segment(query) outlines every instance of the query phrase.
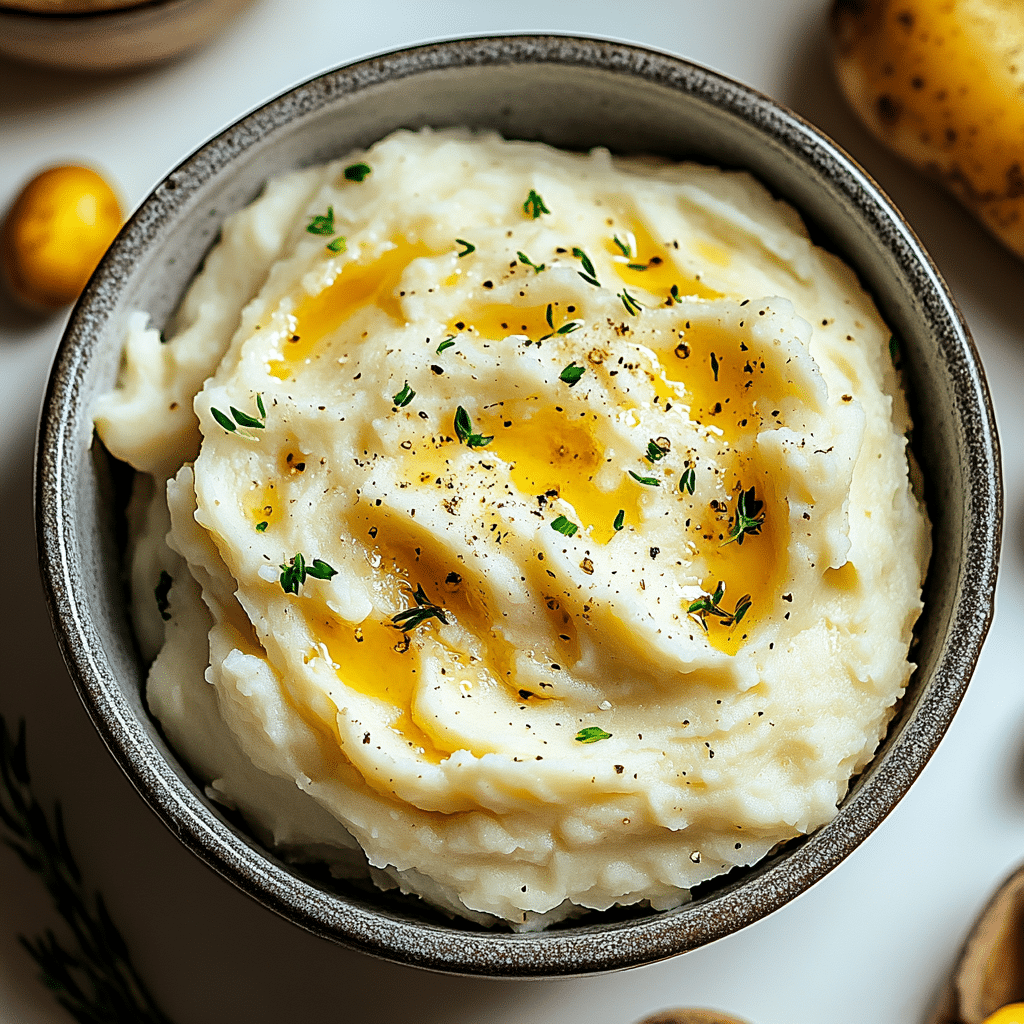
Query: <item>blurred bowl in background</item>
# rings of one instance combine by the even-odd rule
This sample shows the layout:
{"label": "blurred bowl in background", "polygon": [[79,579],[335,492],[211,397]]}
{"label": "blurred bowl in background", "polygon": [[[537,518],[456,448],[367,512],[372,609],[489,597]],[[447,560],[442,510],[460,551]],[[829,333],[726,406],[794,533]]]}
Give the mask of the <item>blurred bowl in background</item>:
{"label": "blurred bowl in background", "polygon": [[70,71],[109,72],[127,70],[169,59],[206,42],[252,0],[91,0],[1,0],[0,5],[0,55],[25,62]]}

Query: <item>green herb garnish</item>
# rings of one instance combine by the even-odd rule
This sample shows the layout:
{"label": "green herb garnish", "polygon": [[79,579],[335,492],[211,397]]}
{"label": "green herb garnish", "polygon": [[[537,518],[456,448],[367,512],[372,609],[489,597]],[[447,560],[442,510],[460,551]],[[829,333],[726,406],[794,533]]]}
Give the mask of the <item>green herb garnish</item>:
{"label": "green herb garnish", "polygon": [[541,196],[535,190],[531,189],[526,200],[523,204],[523,211],[534,219],[538,219],[543,214],[550,214],[551,212],[546,206]]}
{"label": "green herb garnish", "polygon": [[476,250],[476,246],[466,240],[457,238],[455,241],[459,245],[465,247],[457,253],[458,257],[461,258],[470,254]]}
{"label": "green herb garnish", "polygon": [[416,602],[416,606],[405,610],[392,616],[390,624],[406,632],[411,631],[431,618],[436,618],[444,624],[449,624],[443,609],[429,600],[420,584],[412,595]]}
{"label": "green herb garnish", "polygon": [[35,939],[21,938],[21,943],[41,970],[41,980],[73,1018],[85,1024],[171,1024],[159,1008],[132,963],[124,937],[114,923],[101,896],[88,892],[66,837],[60,804],[54,806],[52,820],[32,793],[23,722],[15,739],[0,715],[0,818],[7,842],[29,870],[41,879],[57,910],[70,929],[73,939],[70,948],[63,946],[52,930]]}
{"label": "green herb garnish", "polygon": [[637,474],[634,471],[630,470],[628,472],[630,476],[638,482],[646,486],[660,486],[660,482],[657,478],[651,477],[644,477]]}
{"label": "green herb garnish", "polygon": [[624,526],[624,510],[620,509],[613,523],[613,529],[617,532],[622,530]]}
{"label": "green herb garnish", "polygon": [[695,490],[695,470],[689,467],[682,475],[679,482],[679,486],[680,492],[693,495]]}
{"label": "green herb garnish", "polygon": [[364,163],[356,163],[345,168],[344,173],[344,177],[350,181],[361,182],[372,173],[371,167]]}
{"label": "green herb garnish", "polygon": [[304,583],[307,577],[311,577],[322,580],[329,580],[338,572],[328,564],[316,558],[310,565],[306,563],[304,557],[301,553],[297,553],[287,564],[280,565],[281,573],[279,582],[286,594],[290,593],[298,595],[300,586]]}
{"label": "green herb garnish", "polygon": [[163,569],[160,574],[159,580],[154,590],[154,594],[158,610],[163,620],[167,621],[171,619],[171,614],[169,608],[169,593],[173,583],[172,577]]}
{"label": "green herb garnish", "polygon": [[591,726],[580,730],[573,739],[578,742],[587,744],[605,740],[613,736],[599,727]]}
{"label": "green herb garnish", "polygon": [[333,206],[328,206],[326,215],[316,215],[312,217],[306,228],[306,232],[316,235],[327,236],[335,234]]}
{"label": "green herb garnish", "polygon": [[345,236],[339,236],[326,245],[327,250],[335,254],[345,252],[347,248],[347,242]]}
{"label": "green herb garnish", "polygon": [[737,541],[741,546],[745,535],[759,535],[765,519],[765,514],[762,510],[764,502],[756,498],[754,486],[744,492],[741,488],[737,502],[737,510],[729,537],[722,546]]}
{"label": "green herb garnish", "polygon": [[593,263],[584,251],[580,248],[574,247],[572,251],[573,256],[580,260],[583,270],[577,274],[588,283],[594,286],[600,287],[600,284],[596,277],[596,272]]}
{"label": "green herb garnish", "polygon": [[729,612],[722,608],[721,604],[725,591],[725,583],[720,580],[713,595],[704,595],[690,604],[687,612],[707,631],[707,616],[710,615],[720,619],[723,626],[729,627],[739,623],[753,604],[749,594],[743,595],[737,602],[733,611]]}
{"label": "green herb garnish", "polygon": [[440,343],[435,352],[439,354],[446,350],[446,349],[455,345],[454,335],[450,335]]}
{"label": "green herb garnish", "polygon": [[264,429],[266,422],[266,413],[261,394],[257,394],[256,402],[259,413],[258,419],[231,406],[229,408],[232,418],[219,409],[211,407],[211,413],[219,425],[228,432],[236,432],[236,426],[252,429]]}
{"label": "green herb garnish", "polygon": [[262,521],[257,523],[255,527],[256,531],[262,533],[266,531],[269,525],[268,521]]}
{"label": "green herb garnish", "polygon": [[409,387],[408,381],[405,381],[403,388],[398,393],[393,396],[393,403],[396,407],[400,408],[408,405],[417,393]]}
{"label": "green herb garnish", "polygon": [[620,240],[617,235],[613,236],[613,241],[620,250],[624,256],[628,258],[632,257],[631,245]]}
{"label": "green herb garnish", "polygon": [[477,433],[473,433],[471,419],[465,408],[459,405],[454,418],[454,426],[456,434],[460,442],[465,443],[471,448],[486,446],[493,440],[493,436],[483,436]]}
{"label": "green herb garnish", "polygon": [[545,269],[545,264],[536,265],[521,251],[517,251],[517,257],[521,263],[533,269],[535,273],[539,273]]}
{"label": "green herb garnish", "polygon": [[560,515],[550,523],[552,529],[568,537],[572,537],[578,530],[578,526],[563,515]]}
{"label": "green herb garnish", "polygon": [[559,378],[561,381],[567,383],[569,387],[575,386],[583,376],[586,368],[582,366],[577,366],[574,360],[560,372]]}
{"label": "green herb garnish", "polygon": [[670,449],[659,445],[655,440],[650,440],[647,447],[647,451],[644,458],[652,464],[664,458],[669,453]]}
{"label": "green herb garnish", "polygon": [[625,289],[620,293],[616,294],[621,300],[625,308],[630,315],[635,316],[642,307],[640,303]]}

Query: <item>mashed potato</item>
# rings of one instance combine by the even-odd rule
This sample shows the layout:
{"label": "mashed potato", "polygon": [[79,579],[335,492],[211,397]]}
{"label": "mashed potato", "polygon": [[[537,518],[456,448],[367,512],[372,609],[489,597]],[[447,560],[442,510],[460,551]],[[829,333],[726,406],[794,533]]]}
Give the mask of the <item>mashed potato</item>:
{"label": "mashed potato", "polygon": [[797,215],[747,175],[698,166],[577,154],[462,132],[401,132],[344,161],[283,176],[227,223],[163,340],[140,313],[129,334],[120,383],[96,408],[96,429],[112,453],[136,467],[131,565],[138,637],[151,666],[148,703],[172,744],[218,800],[241,811],[265,841],[289,857],[326,862],[338,875],[366,874],[475,921],[536,928],[580,909],[641,902],[663,909],[685,901],[691,888],[831,820],[852,776],[870,760],[912,669],[907,657],[929,550],[928,522],[908,483],[908,412],[890,356],[890,335],[850,269],[810,242]]}

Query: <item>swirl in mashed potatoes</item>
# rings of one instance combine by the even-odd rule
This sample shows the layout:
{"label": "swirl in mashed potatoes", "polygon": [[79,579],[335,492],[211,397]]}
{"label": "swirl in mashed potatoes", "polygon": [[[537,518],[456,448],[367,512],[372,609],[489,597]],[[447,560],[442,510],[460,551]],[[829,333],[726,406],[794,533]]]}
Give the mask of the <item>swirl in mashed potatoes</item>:
{"label": "swirl in mashed potatoes", "polygon": [[908,480],[908,412],[889,353],[890,334],[849,268],[810,242],[797,215],[747,175],[699,166],[576,154],[466,132],[400,132],[344,161],[286,175],[228,221],[163,340],[137,315],[117,388],[96,409],[97,431],[112,453],[136,467],[131,560],[137,631],[151,666],[147,701],[172,744],[219,801],[239,809],[265,841],[291,857],[327,862],[338,875],[362,873],[474,920],[531,929],[577,910],[646,901],[658,909],[683,903],[692,887],[831,820],[851,778],[870,760],[912,670],[908,655],[929,549],[928,522]]}

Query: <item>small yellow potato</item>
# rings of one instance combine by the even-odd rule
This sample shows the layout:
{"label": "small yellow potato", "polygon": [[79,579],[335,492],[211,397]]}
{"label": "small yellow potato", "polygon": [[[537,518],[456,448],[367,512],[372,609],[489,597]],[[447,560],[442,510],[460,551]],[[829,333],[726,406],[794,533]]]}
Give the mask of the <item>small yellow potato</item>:
{"label": "small yellow potato", "polygon": [[18,301],[30,308],[40,310],[60,309],[76,299],[122,224],[122,211],[117,197],[108,182],[94,170],[79,166],[57,166],[44,171],[29,181],[14,202],[5,219],[0,237],[0,265],[9,290]]}
{"label": "small yellow potato", "polygon": [[879,140],[917,167],[938,179],[1014,253],[1024,257],[1024,6],[1021,0],[835,0],[830,21],[839,84],[857,113]]}

